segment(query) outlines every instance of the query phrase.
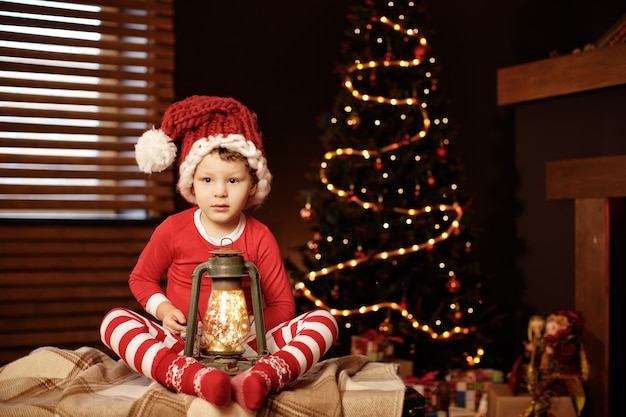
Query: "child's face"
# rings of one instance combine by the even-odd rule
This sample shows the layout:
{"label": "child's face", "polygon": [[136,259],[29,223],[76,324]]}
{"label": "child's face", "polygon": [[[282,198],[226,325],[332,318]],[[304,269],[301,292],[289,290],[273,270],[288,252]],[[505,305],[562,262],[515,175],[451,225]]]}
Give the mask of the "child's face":
{"label": "child's face", "polygon": [[239,160],[231,161],[222,160],[219,154],[212,152],[205,156],[198,165],[194,174],[192,191],[196,198],[197,203],[206,219],[222,228],[234,228],[239,220],[240,213],[245,209],[249,197],[255,194],[256,188],[245,162]]}

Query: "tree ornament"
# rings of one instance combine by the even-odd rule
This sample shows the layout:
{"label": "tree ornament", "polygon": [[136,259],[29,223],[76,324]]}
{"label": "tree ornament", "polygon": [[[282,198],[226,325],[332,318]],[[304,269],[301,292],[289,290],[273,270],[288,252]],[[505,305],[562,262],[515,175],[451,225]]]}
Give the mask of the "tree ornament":
{"label": "tree ornament", "polygon": [[414,54],[415,58],[419,60],[421,62],[423,62],[425,58],[429,55],[429,49],[427,46],[423,45],[419,44],[421,45],[417,45],[414,49]]}
{"label": "tree ornament", "polygon": [[385,60],[388,61],[392,61],[394,59],[394,55],[391,51],[387,51],[385,54]]}
{"label": "tree ornament", "polygon": [[379,158],[377,158],[375,162],[375,169],[378,171],[382,171],[384,167],[384,166],[381,159]]}
{"label": "tree ornament", "polygon": [[435,177],[431,174],[430,173],[427,179],[427,182],[430,187],[434,187],[436,185],[436,181]]}
{"label": "tree ornament", "polygon": [[359,127],[361,123],[361,119],[360,116],[356,113],[352,113],[347,117],[346,122],[348,126],[355,130]]}
{"label": "tree ornament", "polygon": [[447,290],[452,294],[454,294],[458,293],[461,287],[461,285],[460,281],[453,276],[448,281],[446,285]]}
{"label": "tree ornament", "polygon": [[448,154],[448,150],[447,149],[444,145],[440,145],[436,150],[436,153],[439,158],[446,158]]}
{"label": "tree ornament", "polygon": [[393,325],[387,318],[386,320],[379,324],[379,331],[380,333],[388,335],[393,333]]}
{"label": "tree ornament", "polygon": [[338,285],[335,285],[331,291],[331,296],[336,300],[340,299],[339,298],[339,289]]}
{"label": "tree ornament", "polygon": [[300,215],[303,220],[307,222],[309,222],[313,220],[315,216],[315,215],[314,211],[310,208],[307,208],[305,207],[300,210]]}
{"label": "tree ornament", "polygon": [[457,324],[462,320],[464,316],[463,312],[459,310],[460,311],[455,311],[454,315],[453,316],[455,323],[457,323]]}

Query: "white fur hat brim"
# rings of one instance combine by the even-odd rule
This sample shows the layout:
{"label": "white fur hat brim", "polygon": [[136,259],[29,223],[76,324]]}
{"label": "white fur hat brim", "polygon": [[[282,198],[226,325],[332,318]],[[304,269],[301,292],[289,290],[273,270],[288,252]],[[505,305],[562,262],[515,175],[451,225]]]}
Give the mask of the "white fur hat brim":
{"label": "white fur hat brim", "polygon": [[197,203],[192,191],[193,179],[196,168],[203,158],[213,150],[222,147],[237,152],[247,158],[249,166],[253,169],[255,169],[258,180],[256,193],[252,196],[248,202],[247,207],[249,207],[261,204],[268,195],[271,189],[272,176],[267,166],[267,161],[262,152],[250,141],[240,134],[234,134],[224,135],[221,134],[199,139],[194,142],[186,158],[180,162],[178,188],[181,195],[190,203],[195,204]]}

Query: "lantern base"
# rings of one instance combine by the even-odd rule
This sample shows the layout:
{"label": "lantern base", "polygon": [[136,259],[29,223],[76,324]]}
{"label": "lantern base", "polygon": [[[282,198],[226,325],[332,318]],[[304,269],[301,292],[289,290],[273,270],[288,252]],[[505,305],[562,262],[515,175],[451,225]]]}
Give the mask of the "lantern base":
{"label": "lantern base", "polygon": [[233,376],[250,369],[263,355],[251,358],[246,358],[242,356],[222,356],[216,355],[214,356],[210,355],[208,356],[202,355],[199,361],[203,365],[224,371],[227,375]]}

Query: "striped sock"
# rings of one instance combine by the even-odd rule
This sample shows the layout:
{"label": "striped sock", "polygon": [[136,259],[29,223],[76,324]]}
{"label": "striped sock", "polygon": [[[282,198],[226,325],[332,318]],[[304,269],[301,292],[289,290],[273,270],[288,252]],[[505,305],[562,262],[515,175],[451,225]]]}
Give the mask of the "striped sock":
{"label": "striped sock", "polygon": [[166,348],[159,350],[154,361],[155,366],[154,375],[155,379],[169,388],[173,389],[177,392],[196,396],[204,399],[210,402],[217,407],[223,407],[227,405],[231,402],[232,396],[230,382],[230,378],[225,372],[209,367],[205,366],[193,358],[179,355]]}

